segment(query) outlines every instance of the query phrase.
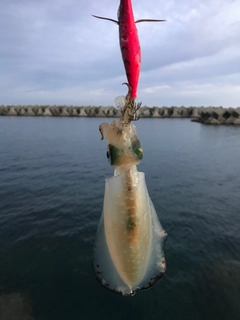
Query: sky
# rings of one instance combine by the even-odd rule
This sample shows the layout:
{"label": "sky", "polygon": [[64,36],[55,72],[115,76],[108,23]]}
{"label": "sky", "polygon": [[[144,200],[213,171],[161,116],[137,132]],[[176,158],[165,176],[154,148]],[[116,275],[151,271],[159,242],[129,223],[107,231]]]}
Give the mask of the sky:
{"label": "sky", "polygon": [[[0,0],[0,104],[86,105],[105,106],[112,105],[115,97],[127,94],[127,88],[121,84],[126,81],[126,77],[119,46],[118,25],[108,21],[93,18],[91,14],[117,19],[118,0]],[[148,106],[212,106],[235,107],[240,106],[240,0],[234,0],[132,0],[135,20],[143,18],[166,19],[164,23],[141,23],[137,24],[142,54],[141,72],[139,82],[137,100]]]}

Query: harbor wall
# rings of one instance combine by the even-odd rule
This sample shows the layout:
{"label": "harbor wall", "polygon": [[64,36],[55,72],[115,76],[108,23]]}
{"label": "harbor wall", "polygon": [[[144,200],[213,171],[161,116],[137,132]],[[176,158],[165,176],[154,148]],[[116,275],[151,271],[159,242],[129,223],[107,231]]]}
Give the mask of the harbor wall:
{"label": "harbor wall", "polygon": [[[233,124],[240,125],[240,107],[236,108],[210,107],[178,107],[174,106],[170,107],[151,107],[144,106],[139,109],[138,114],[140,118],[189,118],[196,122],[208,124]],[[0,105],[0,116],[43,116],[50,117],[48,116],[59,117],[100,117],[104,118],[109,117],[113,117],[120,118],[120,110],[115,109],[113,106],[106,107],[100,106],[99,107],[93,106],[70,106],[62,105],[64,106],[56,105],[52,106],[32,105]]]}

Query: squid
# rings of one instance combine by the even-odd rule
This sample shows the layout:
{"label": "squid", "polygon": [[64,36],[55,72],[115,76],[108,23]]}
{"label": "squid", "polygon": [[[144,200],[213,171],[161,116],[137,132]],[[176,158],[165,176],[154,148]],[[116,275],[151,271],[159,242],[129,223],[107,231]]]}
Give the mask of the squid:
{"label": "squid", "polygon": [[97,232],[94,248],[93,261],[93,267],[96,277],[103,286],[115,292],[125,295],[134,295],[136,291],[150,288],[165,273],[166,267],[166,263],[163,249],[165,240],[167,236],[159,221],[153,204],[149,196],[145,180],[145,176],[143,172],[138,172],[137,167],[143,156],[143,151],[138,136],[136,128],[131,122],[137,112],[139,105],[132,103],[131,94],[131,88],[128,83],[129,90],[121,110],[121,117],[120,121],[115,120],[111,123],[102,123],[99,128],[102,139],[106,138],[108,145],[108,155],[110,163],[114,169],[114,176],[106,179],[103,209]]}

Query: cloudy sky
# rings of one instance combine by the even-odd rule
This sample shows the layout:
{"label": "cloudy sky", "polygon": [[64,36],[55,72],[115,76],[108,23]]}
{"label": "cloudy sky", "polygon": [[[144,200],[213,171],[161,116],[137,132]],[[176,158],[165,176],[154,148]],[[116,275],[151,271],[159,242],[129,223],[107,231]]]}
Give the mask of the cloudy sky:
{"label": "cloudy sky", "polygon": [[[116,19],[119,0],[0,0],[0,104],[58,104],[81,105],[112,105],[115,96],[126,94],[126,87],[121,85],[126,79],[118,41],[118,26],[111,22],[93,18],[91,14],[99,15]],[[142,52],[142,63],[138,94],[138,101],[142,101],[143,105],[155,106],[207,106],[211,105],[229,107],[240,106],[240,0],[132,0],[136,20],[142,18],[167,19],[165,23],[137,23]]]}

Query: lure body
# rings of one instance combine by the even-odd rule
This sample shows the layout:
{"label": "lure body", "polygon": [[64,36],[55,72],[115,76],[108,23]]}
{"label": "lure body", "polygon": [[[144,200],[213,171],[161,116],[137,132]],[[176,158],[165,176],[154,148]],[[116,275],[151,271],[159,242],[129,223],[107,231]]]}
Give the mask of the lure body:
{"label": "lure body", "polygon": [[108,140],[110,163],[115,168],[114,177],[106,179],[103,212],[99,225],[95,242],[93,262],[94,270],[97,278],[103,286],[113,291],[126,295],[133,295],[136,290],[149,288],[165,273],[166,266],[163,249],[166,234],[159,221],[155,210],[147,190],[144,173],[138,172],[136,166],[142,158],[142,149],[134,125],[121,126],[119,122],[113,120],[112,124],[105,123],[100,126],[102,137]]}
{"label": "lure body", "polygon": [[137,97],[137,91],[140,72],[141,62],[141,53],[140,44],[138,36],[138,32],[136,27],[136,23],[143,22],[161,22],[166,20],[143,19],[135,21],[132,6],[131,0],[120,0],[120,3],[118,11],[118,21],[111,19],[97,16],[93,15],[94,17],[111,21],[116,22],[119,26],[119,40],[122,57],[128,82],[132,89],[131,98],[134,99]]}
{"label": "lure body", "polygon": [[137,90],[139,78],[141,62],[141,53],[140,44],[138,36],[138,33],[135,22],[134,17],[131,0],[121,0],[118,13],[119,31],[119,39],[122,57],[124,63],[126,75],[128,80],[128,82],[132,89],[131,98],[136,98],[137,94]]}

